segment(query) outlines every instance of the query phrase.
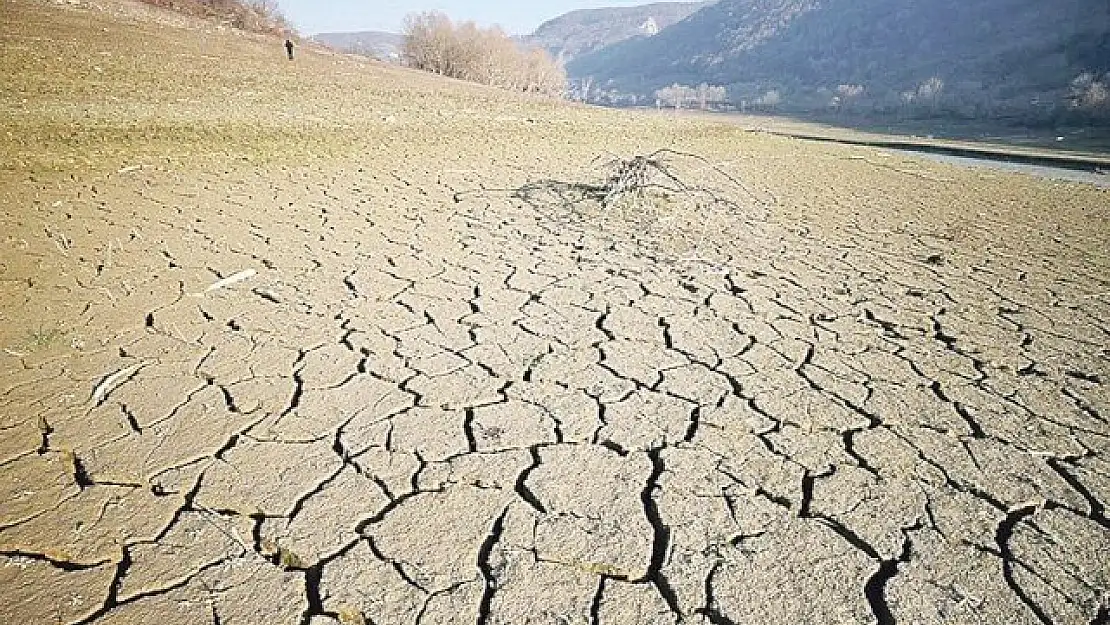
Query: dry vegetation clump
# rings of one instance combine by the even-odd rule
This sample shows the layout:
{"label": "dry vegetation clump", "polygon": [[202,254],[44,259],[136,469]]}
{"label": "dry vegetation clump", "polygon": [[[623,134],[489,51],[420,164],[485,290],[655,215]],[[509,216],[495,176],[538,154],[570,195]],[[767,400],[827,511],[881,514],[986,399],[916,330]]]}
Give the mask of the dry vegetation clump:
{"label": "dry vegetation clump", "polygon": [[[762,202],[743,182],[701,156],[664,148],[645,155],[636,155],[626,158],[610,155],[596,158],[590,169],[601,179],[574,184],[585,199],[595,201],[604,211],[618,210],[626,221],[668,221],[676,217],[692,218],[706,224],[719,212],[740,213]],[[736,201],[736,196],[742,196],[746,202]]]}
{"label": "dry vegetation clump", "polygon": [[622,157],[610,154],[599,156],[585,166],[580,180],[570,181],[546,179],[530,182],[513,189],[482,189],[457,193],[454,198],[457,203],[471,195],[483,195],[493,192],[507,192],[513,198],[560,222],[589,222],[603,230],[613,228],[626,232],[639,244],[657,253],[675,254],[687,260],[704,260],[703,253],[712,254],[711,236],[727,221],[760,222],[767,220],[767,208],[775,199],[756,192],[742,180],[700,155],[663,148],[650,153]]}
{"label": "dry vegetation clump", "polygon": [[444,14],[436,11],[409,15],[405,20],[401,53],[404,62],[411,67],[446,76],[511,90],[563,98],[567,88],[566,71],[540,48],[523,48],[498,27],[481,28],[472,22],[454,23]]}
{"label": "dry vegetation clump", "polygon": [[189,15],[220,20],[235,28],[246,31],[269,34],[287,35],[293,32],[292,26],[281,12],[275,0],[140,0],[144,3]]}

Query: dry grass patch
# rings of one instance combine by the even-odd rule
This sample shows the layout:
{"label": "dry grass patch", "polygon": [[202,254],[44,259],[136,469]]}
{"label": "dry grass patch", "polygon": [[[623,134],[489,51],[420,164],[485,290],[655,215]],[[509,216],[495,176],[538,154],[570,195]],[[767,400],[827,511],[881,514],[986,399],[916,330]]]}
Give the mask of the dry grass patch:
{"label": "dry grass patch", "polygon": [[282,35],[291,34],[294,30],[273,0],[140,0],[146,4],[168,9],[188,15],[218,20],[239,29],[252,32]]}

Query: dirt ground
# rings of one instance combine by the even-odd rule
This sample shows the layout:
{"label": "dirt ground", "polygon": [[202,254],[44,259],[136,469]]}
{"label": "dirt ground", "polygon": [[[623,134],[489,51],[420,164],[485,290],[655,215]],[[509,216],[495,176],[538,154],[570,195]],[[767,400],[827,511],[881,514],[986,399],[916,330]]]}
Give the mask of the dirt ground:
{"label": "dirt ground", "polygon": [[[0,610],[2,623],[309,623],[649,624],[878,623],[1110,623],[1110,224],[1110,190],[1001,172],[965,169],[866,148],[807,143],[707,121],[598,110],[525,98],[304,47],[290,64],[280,42],[159,14],[124,2],[5,0],[0,5]],[[730,194],[730,210],[653,203],[609,208],[559,194],[594,175],[598,156],[644,154],[663,147],[698,154],[748,191],[693,160],[681,175]]]}

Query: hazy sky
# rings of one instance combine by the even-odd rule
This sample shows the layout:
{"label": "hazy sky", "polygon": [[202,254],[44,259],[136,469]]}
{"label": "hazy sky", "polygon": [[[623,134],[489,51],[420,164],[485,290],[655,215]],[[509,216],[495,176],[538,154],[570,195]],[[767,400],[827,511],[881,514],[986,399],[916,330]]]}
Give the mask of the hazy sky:
{"label": "hazy sky", "polygon": [[293,21],[302,34],[314,34],[322,32],[343,32],[369,30],[399,31],[402,19],[407,13],[428,10],[442,10],[456,21],[472,20],[484,25],[499,24],[512,34],[528,34],[544,21],[575,9],[645,4],[646,0],[372,0],[276,0],[284,14]]}

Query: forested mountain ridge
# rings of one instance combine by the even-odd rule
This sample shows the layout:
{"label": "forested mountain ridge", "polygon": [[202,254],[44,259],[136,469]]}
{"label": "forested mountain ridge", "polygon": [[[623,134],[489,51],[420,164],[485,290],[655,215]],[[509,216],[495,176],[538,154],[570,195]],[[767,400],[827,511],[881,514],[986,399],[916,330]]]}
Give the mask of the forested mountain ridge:
{"label": "forested mountain ridge", "polygon": [[526,43],[547,49],[554,57],[564,61],[629,39],[653,36],[707,6],[713,2],[663,2],[639,6],[576,10],[545,22],[538,27],[533,34],[525,38]]}
{"label": "forested mountain ridge", "polygon": [[573,59],[567,66],[572,78],[592,77],[599,88],[636,95],[649,102],[655,90],[676,83],[692,85],[705,82],[727,86],[732,100],[740,106],[762,106],[794,111],[838,110],[896,113],[1045,118],[1083,108],[1096,113],[1109,102],[1105,95],[1110,67],[1110,3],[1102,0],[980,0],[971,3],[958,0],[720,0],[651,37],[623,41]]}

